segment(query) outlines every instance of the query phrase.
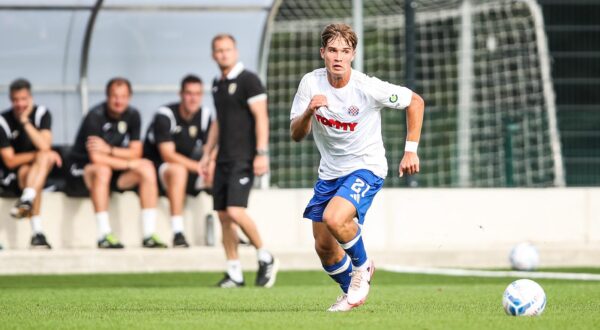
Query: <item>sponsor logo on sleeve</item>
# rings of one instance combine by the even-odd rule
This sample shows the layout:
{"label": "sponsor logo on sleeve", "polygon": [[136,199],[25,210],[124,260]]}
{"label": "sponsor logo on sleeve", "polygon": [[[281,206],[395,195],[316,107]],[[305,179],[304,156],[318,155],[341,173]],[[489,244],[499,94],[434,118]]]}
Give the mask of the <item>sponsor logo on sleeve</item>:
{"label": "sponsor logo on sleeve", "polygon": [[392,94],[389,98],[389,102],[392,103],[396,103],[398,100],[398,96],[396,94]]}

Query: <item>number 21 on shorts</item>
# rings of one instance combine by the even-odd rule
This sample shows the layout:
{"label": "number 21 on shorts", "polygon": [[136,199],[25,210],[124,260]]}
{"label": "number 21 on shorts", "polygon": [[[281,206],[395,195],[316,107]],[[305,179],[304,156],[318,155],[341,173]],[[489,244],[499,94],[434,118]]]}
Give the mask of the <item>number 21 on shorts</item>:
{"label": "number 21 on shorts", "polygon": [[360,201],[360,197],[365,197],[366,193],[370,190],[371,186],[366,183],[361,179],[359,178],[358,177],[351,187],[351,190],[355,192],[357,194],[351,194],[351,196],[358,204]]}

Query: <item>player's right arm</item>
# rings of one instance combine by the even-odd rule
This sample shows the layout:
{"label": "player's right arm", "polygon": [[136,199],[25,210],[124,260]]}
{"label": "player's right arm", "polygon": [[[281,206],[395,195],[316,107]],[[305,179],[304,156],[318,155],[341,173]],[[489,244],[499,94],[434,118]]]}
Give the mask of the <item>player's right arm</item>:
{"label": "player's right arm", "polygon": [[[119,157],[113,155],[113,150],[117,149],[111,146],[98,136],[93,135],[88,137],[86,144],[86,146],[89,156],[90,161],[95,164],[100,164],[107,165],[111,168],[117,170],[129,170],[132,166],[132,162],[138,158],[127,159]],[[139,141],[133,141],[130,143],[131,148],[141,153],[142,147]],[[135,144],[131,147],[131,143]],[[134,143],[137,142],[138,146]]]}
{"label": "player's right arm", "polygon": [[36,153],[35,151],[27,152],[15,153],[14,148],[10,146],[0,148],[0,155],[4,164],[7,168],[11,170],[25,164],[28,164],[34,161]]}
{"label": "player's right arm", "polygon": [[311,132],[311,121],[314,114],[317,109],[322,106],[328,107],[326,96],[322,95],[314,95],[311,91],[311,84],[314,84],[313,74],[309,73],[302,78],[292,104],[290,119],[290,134],[292,139],[297,142],[301,141],[306,136]]}
{"label": "player's right arm", "polygon": [[36,151],[28,152],[24,152],[16,154],[14,149],[10,143],[9,134],[10,130],[7,125],[3,118],[0,118],[4,123],[2,126],[3,129],[0,129],[0,156],[2,159],[2,161],[7,168],[11,170],[25,164],[31,163],[35,159]]}
{"label": "player's right arm", "polygon": [[132,137],[132,140],[129,145],[129,148],[120,148],[127,152],[127,157],[120,157],[126,155],[116,155],[117,148],[108,144],[102,137],[102,132],[101,121],[93,113],[89,113],[84,120],[83,127],[86,131],[85,140],[86,140],[85,145],[91,163],[107,165],[113,169],[120,170],[129,170],[135,162],[135,160],[141,158],[142,152],[142,145],[139,139],[139,133],[137,137]]}
{"label": "player's right arm", "polygon": [[294,141],[299,142],[309,133],[311,129],[311,121],[314,114],[317,109],[321,107],[328,107],[327,99],[325,95],[315,95],[311,100],[305,111],[300,115],[292,119],[290,126],[291,136]]}
{"label": "player's right arm", "polygon": [[182,165],[190,172],[194,173],[198,173],[199,169],[198,166],[198,162],[176,151],[176,147],[174,142],[169,141],[167,142],[163,142],[158,144],[158,149],[161,157],[164,162],[176,163]]}

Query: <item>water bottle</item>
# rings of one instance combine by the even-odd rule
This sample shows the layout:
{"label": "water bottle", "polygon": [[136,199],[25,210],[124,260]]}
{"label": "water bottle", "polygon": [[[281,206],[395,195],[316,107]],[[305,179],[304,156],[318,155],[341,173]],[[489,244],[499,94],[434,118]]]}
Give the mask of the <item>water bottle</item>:
{"label": "water bottle", "polygon": [[215,220],[213,214],[209,214],[206,216],[205,223],[205,242],[207,246],[213,246],[215,245],[215,241],[214,224]]}

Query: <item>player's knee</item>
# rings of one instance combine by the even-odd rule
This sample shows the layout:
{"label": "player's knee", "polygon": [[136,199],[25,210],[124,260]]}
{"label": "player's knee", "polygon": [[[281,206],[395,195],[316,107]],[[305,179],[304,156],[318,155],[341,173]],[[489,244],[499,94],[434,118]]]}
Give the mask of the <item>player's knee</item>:
{"label": "player's knee", "polygon": [[169,164],[165,173],[166,178],[170,181],[183,181],[187,180],[187,174],[188,176],[187,170],[183,165],[176,163],[169,163]]}
{"label": "player's knee", "polygon": [[345,218],[338,213],[334,211],[329,211],[327,209],[323,215],[323,221],[329,229],[330,228],[338,228],[342,226],[345,220]]}
{"label": "player's knee", "polygon": [[44,166],[49,166],[54,165],[54,159],[52,156],[52,151],[48,150],[49,151],[40,151],[36,153],[36,161]]}
{"label": "player's knee", "polygon": [[89,177],[97,184],[106,184],[110,182],[112,175],[112,170],[109,166],[97,164],[87,165],[84,171],[84,174]]}
{"label": "player's knee", "polygon": [[245,213],[245,209],[241,207],[227,207],[227,209],[226,211],[228,216],[232,221],[237,223],[244,215]]}
{"label": "player's knee", "polygon": [[140,162],[139,166],[137,171],[142,178],[146,181],[154,181],[156,180],[156,176],[154,167],[151,161],[150,161],[146,159],[142,159]]}
{"label": "player's knee", "polygon": [[230,226],[234,224],[234,223],[229,216],[226,210],[222,210],[217,212],[222,227]]}

